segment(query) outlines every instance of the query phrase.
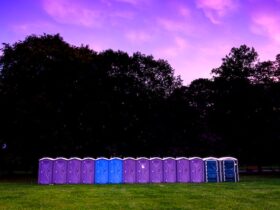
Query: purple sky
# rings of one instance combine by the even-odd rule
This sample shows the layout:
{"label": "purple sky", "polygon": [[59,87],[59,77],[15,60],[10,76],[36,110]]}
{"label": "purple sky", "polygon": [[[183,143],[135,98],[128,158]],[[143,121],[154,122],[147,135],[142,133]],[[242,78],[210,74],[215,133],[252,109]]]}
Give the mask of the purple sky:
{"label": "purple sky", "polygon": [[155,0],[10,0],[2,0],[0,4],[1,11],[0,16],[0,42],[12,43],[19,40],[23,40],[27,35],[49,33],[53,34],[58,33],[68,42],[75,45],[87,44],[96,51],[101,51],[109,48],[122,50],[131,53],[138,51],[147,54],[152,54],[156,58],[162,58],[167,60],[175,70],[176,74],[181,76],[185,84],[189,84],[194,79],[211,77],[210,70],[221,65],[221,58],[228,54],[230,49],[244,44],[255,47],[260,56],[261,60],[274,60],[276,54],[280,53],[280,0]]}

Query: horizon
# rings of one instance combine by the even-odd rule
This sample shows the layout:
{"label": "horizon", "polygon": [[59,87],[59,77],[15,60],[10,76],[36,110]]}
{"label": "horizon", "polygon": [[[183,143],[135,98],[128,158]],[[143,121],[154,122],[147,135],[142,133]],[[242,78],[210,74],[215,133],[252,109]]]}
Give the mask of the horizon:
{"label": "horizon", "polygon": [[280,27],[278,23],[280,19],[280,0],[271,0],[264,2],[260,0],[253,1],[249,0],[194,0],[186,2],[182,0],[173,1],[145,0],[114,0],[110,1],[100,0],[93,1],[87,0],[76,1],[70,0],[42,0],[38,1],[30,0],[16,0],[12,2],[1,2],[2,12],[0,16],[1,32],[1,43],[7,43],[12,44],[23,39],[29,35],[55,34],[59,33],[65,41],[72,45],[79,46],[83,44],[98,52],[108,49],[119,50],[126,52],[130,55],[138,51],[147,55],[152,55],[157,59],[164,59],[175,69],[175,75],[181,75],[184,85],[188,85],[191,81],[201,78],[210,78],[212,69],[220,66],[223,58],[229,53],[231,48],[245,44],[250,47],[254,47],[259,54],[260,60],[274,60],[280,46]]}

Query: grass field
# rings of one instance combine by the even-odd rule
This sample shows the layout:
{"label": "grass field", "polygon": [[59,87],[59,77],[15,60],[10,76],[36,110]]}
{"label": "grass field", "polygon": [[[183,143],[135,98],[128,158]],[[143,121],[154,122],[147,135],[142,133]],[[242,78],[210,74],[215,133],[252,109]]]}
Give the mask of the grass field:
{"label": "grass field", "polygon": [[171,210],[182,209],[260,209],[265,210],[280,209],[280,177],[267,177],[247,176],[241,178],[240,183],[222,183],[184,184],[158,184],[114,185],[72,185],[50,186],[41,186],[34,183],[14,182],[0,181],[0,209],[56,209],[60,210],[65,209],[90,209],[94,210],[101,209],[111,209],[115,210],[120,209],[146,209],[173,209]]}

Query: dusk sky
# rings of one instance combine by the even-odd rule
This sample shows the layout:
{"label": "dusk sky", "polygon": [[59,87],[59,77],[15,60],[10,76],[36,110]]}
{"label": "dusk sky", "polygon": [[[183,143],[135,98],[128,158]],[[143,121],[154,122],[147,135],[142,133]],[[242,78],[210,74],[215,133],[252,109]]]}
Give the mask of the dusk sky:
{"label": "dusk sky", "polygon": [[280,52],[280,0],[154,0],[1,0],[0,5],[1,10],[0,17],[0,43],[13,43],[23,39],[28,35],[33,34],[40,35],[44,33],[54,34],[58,33],[70,44],[77,45],[86,44],[98,52],[106,49],[121,50],[131,53],[138,51],[145,54],[151,54],[156,58],[162,58],[168,61],[175,70],[175,74],[181,76],[185,84],[189,84],[192,80],[200,78],[209,78],[211,69],[219,66],[223,57],[228,54],[231,48],[245,44],[256,49],[259,54],[260,60],[274,60],[276,55]]}

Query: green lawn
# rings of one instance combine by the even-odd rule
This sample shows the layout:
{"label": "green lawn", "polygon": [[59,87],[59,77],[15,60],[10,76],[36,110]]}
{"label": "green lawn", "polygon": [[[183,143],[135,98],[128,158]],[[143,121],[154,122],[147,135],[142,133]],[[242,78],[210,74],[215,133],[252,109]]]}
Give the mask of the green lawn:
{"label": "green lawn", "polygon": [[206,183],[200,184],[157,184],[113,185],[72,185],[50,186],[41,186],[34,183],[10,182],[0,181],[0,209],[59,209],[90,209],[94,210],[101,209],[126,209],[124,210],[133,209],[170,209],[174,210],[179,209],[259,209],[265,210],[280,209],[280,177],[248,177],[241,177],[241,182],[237,183],[214,183],[210,184]]}

